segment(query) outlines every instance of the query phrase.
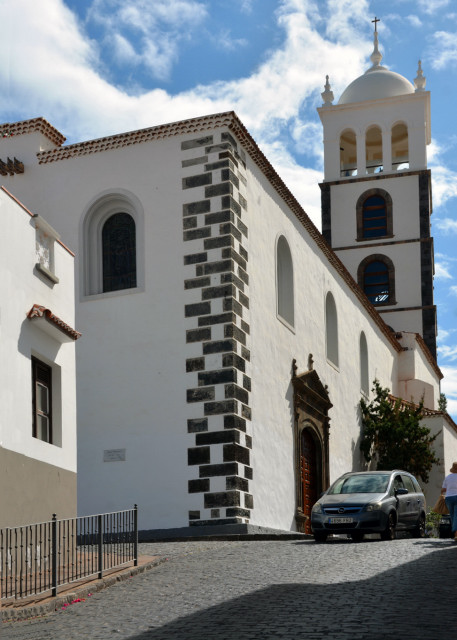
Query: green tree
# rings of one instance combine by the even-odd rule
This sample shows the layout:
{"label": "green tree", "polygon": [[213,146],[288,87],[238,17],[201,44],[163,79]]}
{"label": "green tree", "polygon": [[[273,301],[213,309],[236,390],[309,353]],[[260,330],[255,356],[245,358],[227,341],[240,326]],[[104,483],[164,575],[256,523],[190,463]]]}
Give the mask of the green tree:
{"label": "green tree", "polygon": [[440,411],[445,412],[447,411],[447,399],[445,394],[441,392],[439,398],[438,402],[438,406]]}
{"label": "green tree", "polygon": [[406,403],[401,399],[392,399],[389,389],[380,387],[379,380],[375,380],[373,390],[375,397],[369,404],[362,398],[360,402],[363,429],[360,448],[365,458],[368,462],[375,460],[377,469],[382,470],[403,469],[422,479],[424,483],[428,482],[429,473],[433,465],[439,463],[432,446],[438,434],[432,436],[429,428],[421,425],[421,421],[423,409],[423,400],[417,405]]}

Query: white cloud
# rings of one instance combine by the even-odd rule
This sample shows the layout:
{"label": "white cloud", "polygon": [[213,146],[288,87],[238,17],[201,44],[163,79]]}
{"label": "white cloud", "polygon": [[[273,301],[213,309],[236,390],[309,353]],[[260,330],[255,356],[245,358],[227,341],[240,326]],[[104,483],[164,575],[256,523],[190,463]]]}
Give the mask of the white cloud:
{"label": "white cloud", "polygon": [[370,20],[370,14],[369,5],[367,0],[328,0],[327,4],[326,27],[326,32],[328,36],[342,43],[349,44],[353,42],[356,35],[354,32],[357,27],[361,32],[366,33],[366,28],[367,24]]}
{"label": "white cloud", "polygon": [[433,201],[436,208],[437,208],[445,204],[448,200],[457,196],[457,173],[448,168],[444,165],[431,163],[430,167],[432,171],[432,183]]}
{"label": "white cloud", "polygon": [[440,344],[445,341],[449,339],[448,338],[454,334],[455,334],[455,330],[452,329],[448,330],[440,328],[437,337],[437,343]]}
{"label": "white cloud", "polygon": [[239,47],[243,47],[247,46],[248,42],[246,39],[240,38],[233,38],[229,29],[225,29],[220,31],[212,38],[212,42],[219,48],[228,51],[232,51],[238,49]]}
{"label": "white cloud", "polygon": [[127,4],[122,0],[94,0],[87,16],[87,25],[96,24],[102,32],[101,41],[102,54],[106,52],[120,64],[139,65],[144,67],[157,78],[164,79],[169,77],[173,64],[179,57],[179,45],[182,40],[190,37],[193,29],[201,24],[208,15],[204,3],[193,0],[130,0]]}
{"label": "white cloud", "polygon": [[457,345],[451,345],[451,346],[444,344],[440,344],[438,347],[438,352],[441,359],[444,359],[450,362],[454,362],[457,358]]}
{"label": "white cloud", "polygon": [[456,64],[457,58],[457,34],[443,31],[439,31],[433,34],[434,43],[429,49],[426,56],[430,59],[432,67],[435,69],[441,69],[449,65],[451,66]]}
{"label": "white cloud", "polygon": [[449,291],[452,295],[456,295],[457,297],[457,286],[453,285],[454,286],[449,287]]}
{"label": "white cloud", "polygon": [[406,18],[410,24],[414,27],[418,28],[422,27],[422,22],[417,15],[415,15],[411,14],[411,15],[406,16]]}
{"label": "white cloud", "polygon": [[453,233],[457,233],[457,220],[450,218],[438,218],[434,220],[434,225],[437,229],[446,233],[446,234]]}
{"label": "white cloud", "polygon": [[423,11],[428,14],[433,14],[439,10],[449,5],[449,0],[418,0],[419,8]]}
{"label": "white cloud", "polygon": [[451,279],[454,277],[450,274],[448,265],[444,262],[439,262],[435,261],[435,279]]}
{"label": "white cloud", "polygon": [[447,401],[447,412],[454,417],[455,421],[457,414],[457,367],[447,366],[441,366],[440,368],[444,376],[443,380],[441,382],[441,391],[446,395]]}
{"label": "white cloud", "polygon": [[[300,167],[286,150],[292,137],[299,150],[317,158],[316,166],[322,166],[322,133],[315,119],[315,106],[319,106],[326,73],[330,73],[336,98],[351,80],[366,69],[367,55],[373,45],[356,30],[366,24],[363,7],[368,8],[367,0],[344,0],[345,14],[334,0],[330,0],[328,8],[335,12],[330,27],[336,41],[331,42],[320,34],[317,28],[322,22],[321,5],[313,0],[281,0],[276,16],[283,38],[282,45],[269,52],[263,63],[251,75],[228,82],[216,82],[173,95],[161,89],[143,90],[137,87],[135,96],[108,81],[102,74],[103,67],[97,43],[91,40],[62,0],[40,0],[39,4],[25,0],[16,0],[10,3],[0,3],[0,23],[6,26],[4,36],[0,41],[0,78],[3,100],[0,104],[0,118],[12,104],[19,119],[43,115],[73,142],[221,111],[235,110],[275,167],[316,223],[320,223],[320,210],[318,182],[322,177],[319,171]],[[168,74],[178,51],[178,26],[184,32],[192,25],[202,24],[211,5],[193,0],[133,0],[127,4],[117,0],[95,0],[89,14],[90,20],[96,21],[105,36],[101,46],[111,46],[118,62],[131,72],[136,65],[145,65],[163,78]],[[163,36],[158,33],[160,24],[166,26]]]}

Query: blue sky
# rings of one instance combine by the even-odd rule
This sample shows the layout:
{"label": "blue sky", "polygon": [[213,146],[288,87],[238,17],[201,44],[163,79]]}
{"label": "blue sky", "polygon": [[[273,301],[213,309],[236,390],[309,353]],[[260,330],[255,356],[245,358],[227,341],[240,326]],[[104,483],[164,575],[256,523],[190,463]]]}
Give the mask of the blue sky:
{"label": "blue sky", "polygon": [[373,17],[381,18],[378,29],[384,65],[413,81],[420,58],[432,102],[432,141],[427,154],[433,177],[433,234],[435,238],[435,301],[438,307],[439,337],[439,364],[445,376],[442,385],[451,415],[457,420],[457,191],[457,131],[455,125],[455,106],[457,99],[457,0],[0,0],[0,79],[1,85],[0,122],[10,122],[42,115],[67,137],[69,143],[225,110],[234,109],[315,223],[320,227],[320,192],[318,184],[323,178],[322,131],[316,108],[322,103],[320,96],[327,73],[337,100],[346,85],[368,68],[373,39]]}

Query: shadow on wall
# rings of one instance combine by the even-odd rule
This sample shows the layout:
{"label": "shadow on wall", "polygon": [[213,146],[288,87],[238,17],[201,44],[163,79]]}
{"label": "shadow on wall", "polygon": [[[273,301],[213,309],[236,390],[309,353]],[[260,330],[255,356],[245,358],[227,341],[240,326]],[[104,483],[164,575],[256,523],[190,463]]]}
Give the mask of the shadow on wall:
{"label": "shadow on wall", "polygon": [[365,471],[369,469],[369,465],[366,461],[360,449],[360,444],[362,437],[362,418],[360,405],[356,407],[357,420],[359,428],[357,440],[351,439],[352,461],[352,471]]}
{"label": "shadow on wall", "polygon": [[[305,584],[277,584],[222,603],[195,614],[183,617],[160,627],[152,627],[136,636],[132,640],[174,640],[181,638],[252,640],[256,638],[300,638],[352,640],[392,640],[405,637],[438,640],[448,638],[452,615],[457,606],[457,591],[452,587],[457,567],[457,549],[430,539],[429,544],[435,546],[439,544],[442,549],[421,559],[388,571],[366,580],[357,580],[335,584],[306,584],[306,575],[302,576]],[[336,540],[328,544],[348,544],[344,541]],[[295,543],[308,545],[315,543],[307,541]],[[441,581],[431,578],[440,574]],[[423,541],[411,544],[428,544]],[[316,544],[316,554],[320,550]]]}

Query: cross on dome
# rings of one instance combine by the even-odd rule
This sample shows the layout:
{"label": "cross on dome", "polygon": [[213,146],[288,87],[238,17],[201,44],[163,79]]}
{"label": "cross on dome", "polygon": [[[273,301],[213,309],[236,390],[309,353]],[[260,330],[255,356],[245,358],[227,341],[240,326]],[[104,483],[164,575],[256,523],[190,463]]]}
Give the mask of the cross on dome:
{"label": "cross on dome", "polygon": [[377,23],[381,20],[376,17],[371,21],[375,24],[374,37],[374,49],[372,54],[370,58],[373,64],[373,67],[379,67],[382,59],[382,55],[379,51],[378,44],[378,40]]}

